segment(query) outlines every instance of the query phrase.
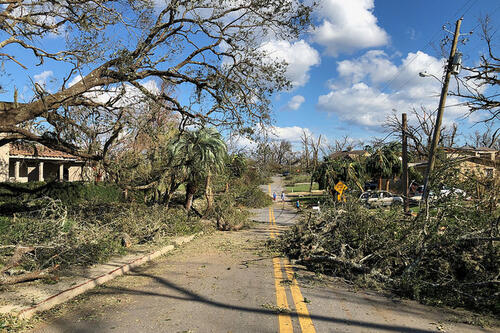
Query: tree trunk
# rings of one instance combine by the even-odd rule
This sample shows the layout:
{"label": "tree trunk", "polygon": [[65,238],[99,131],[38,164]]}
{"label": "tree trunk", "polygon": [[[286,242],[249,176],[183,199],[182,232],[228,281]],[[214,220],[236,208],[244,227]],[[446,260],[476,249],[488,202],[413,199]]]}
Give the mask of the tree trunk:
{"label": "tree trunk", "polygon": [[386,191],[389,191],[390,179],[387,179],[386,182]]}
{"label": "tree trunk", "polygon": [[313,176],[314,178],[314,174],[316,170],[316,165],[312,171],[310,181],[309,192],[312,192],[313,184],[314,180]]}
{"label": "tree trunk", "polygon": [[186,193],[185,208],[189,213],[189,209],[190,211],[192,205],[195,192],[195,188],[192,183],[187,183],[186,186]]}
{"label": "tree trunk", "polygon": [[207,202],[207,206],[205,214],[211,210],[213,206],[213,195],[211,185],[211,175],[209,172],[206,179],[205,190],[205,195]]}
{"label": "tree trunk", "polygon": [[173,191],[167,191],[164,196],[163,201],[164,206],[165,206],[168,210],[169,206],[173,193]]}
{"label": "tree trunk", "polygon": [[381,190],[382,190],[382,177],[379,177],[378,185],[378,189]]}

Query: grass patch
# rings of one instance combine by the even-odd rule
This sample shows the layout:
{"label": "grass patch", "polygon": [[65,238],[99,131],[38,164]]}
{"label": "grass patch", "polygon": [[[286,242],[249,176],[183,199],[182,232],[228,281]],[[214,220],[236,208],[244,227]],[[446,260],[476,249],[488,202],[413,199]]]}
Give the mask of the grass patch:
{"label": "grass patch", "polygon": [[288,174],[290,175],[284,177],[284,183],[286,186],[290,186],[295,184],[298,183],[309,183],[311,178],[312,177],[308,174]]}
{"label": "grass patch", "polygon": [[301,206],[306,208],[309,207],[316,206],[319,201],[320,205],[323,205],[328,204],[332,201],[330,196],[320,195],[315,196],[313,195],[309,195],[311,196],[295,197],[292,200],[294,201],[299,200]]}
{"label": "grass patch", "polygon": [[[310,184],[308,183],[296,183],[290,186],[285,186],[285,190],[287,193],[300,192],[308,192],[310,187]],[[318,190],[319,188],[319,186],[317,182],[314,182],[313,185],[312,190]]]}

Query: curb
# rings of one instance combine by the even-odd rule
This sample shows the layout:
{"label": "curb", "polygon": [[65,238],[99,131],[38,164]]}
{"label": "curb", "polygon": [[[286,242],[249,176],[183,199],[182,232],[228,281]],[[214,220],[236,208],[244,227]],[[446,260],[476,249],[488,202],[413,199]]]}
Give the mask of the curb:
{"label": "curb", "polygon": [[23,309],[17,313],[17,316],[22,319],[29,319],[37,312],[46,311],[77,296],[82,294],[87,291],[111,280],[128,272],[133,268],[137,267],[155,259],[171,251],[180,246],[193,240],[194,238],[203,234],[203,232],[198,233],[190,236],[176,238],[172,240],[173,245],[166,246],[158,250],[138,258],[130,262],[110,271],[95,278],[90,279],[85,282],[73,287],[60,292],[50,297],[31,307]]}

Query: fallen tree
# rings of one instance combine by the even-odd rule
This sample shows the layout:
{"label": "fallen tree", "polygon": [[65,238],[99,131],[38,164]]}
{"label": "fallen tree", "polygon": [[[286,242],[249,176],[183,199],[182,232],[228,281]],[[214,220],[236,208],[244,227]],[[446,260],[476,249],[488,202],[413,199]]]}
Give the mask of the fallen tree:
{"label": "fallen tree", "polygon": [[387,288],[400,295],[418,300],[424,303],[466,307],[483,312],[499,313],[498,300],[500,293],[500,245],[498,241],[500,218],[499,209],[480,202],[467,202],[449,198],[438,201],[431,209],[427,220],[425,212],[413,217],[405,216],[400,210],[370,210],[363,207],[355,200],[348,202],[340,209],[333,207],[325,208],[320,215],[304,216],[302,220],[282,236],[278,243],[279,248],[290,257],[312,270],[344,278],[362,286]]}

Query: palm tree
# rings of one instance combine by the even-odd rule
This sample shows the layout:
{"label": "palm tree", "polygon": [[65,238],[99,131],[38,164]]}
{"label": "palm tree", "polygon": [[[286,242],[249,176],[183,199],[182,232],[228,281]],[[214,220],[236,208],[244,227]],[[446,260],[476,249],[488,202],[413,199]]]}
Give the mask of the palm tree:
{"label": "palm tree", "polygon": [[327,189],[333,196],[335,193],[334,186],[340,181],[349,184],[349,186],[356,186],[362,190],[363,189],[360,183],[364,174],[364,169],[362,163],[347,156],[334,159],[326,158],[325,161],[320,164],[313,175],[313,179],[319,183],[319,189]]}
{"label": "palm tree", "polygon": [[205,194],[207,201],[207,210],[211,208],[213,203],[213,198],[211,186],[211,180],[212,176],[223,169],[226,158],[227,150],[226,145],[221,135],[215,128],[204,127],[193,131],[186,131],[181,134],[179,138],[172,146],[173,153],[178,162],[177,165],[185,170],[186,174],[186,194],[185,207],[188,212],[192,207],[193,197],[203,182],[205,186]]}
{"label": "palm tree", "polygon": [[[374,177],[378,178],[379,190],[383,189],[382,188],[382,178],[392,179],[401,173],[402,169],[401,161],[398,154],[399,150],[399,143],[393,142],[376,149],[368,158],[366,164],[367,171]],[[386,190],[388,190],[389,180],[387,180],[386,185]]]}

